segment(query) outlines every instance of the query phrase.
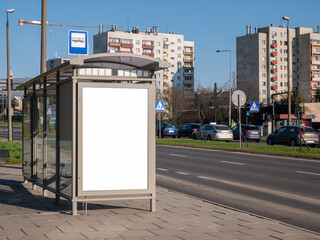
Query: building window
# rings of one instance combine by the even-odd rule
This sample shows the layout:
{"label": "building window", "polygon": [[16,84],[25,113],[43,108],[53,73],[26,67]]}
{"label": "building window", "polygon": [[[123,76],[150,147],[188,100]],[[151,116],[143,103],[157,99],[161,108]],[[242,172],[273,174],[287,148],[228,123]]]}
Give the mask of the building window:
{"label": "building window", "polygon": [[264,80],[262,83],[262,86],[266,86],[266,82]]}
{"label": "building window", "polygon": [[280,70],[284,69],[283,68],[282,64],[281,66],[280,64]]}
{"label": "building window", "polygon": [[156,50],[156,53],[159,54],[162,52],[160,50]]}
{"label": "building window", "polygon": [[288,44],[288,42],[286,41],[284,41],[284,45],[287,46]]}
{"label": "building window", "polygon": [[140,45],[140,40],[136,40],[136,45]]}
{"label": "building window", "polygon": [[266,78],[266,73],[262,73],[262,77],[265,78]]}
{"label": "building window", "polygon": [[280,82],[280,86],[282,87],[283,86],[283,82]]}
{"label": "building window", "polygon": [[283,52],[281,48],[280,51],[281,54]]}
{"label": "building window", "polygon": [[282,32],[280,32],[280,37],[282,37]]}
{"label": "building window", "polygon": [[159,42],[155,43],[158,45],[156,46],[161,46],[161,43]]}
{"label": "building window", "polygon": [[177,49],[178,50],[180,51],[181,50],[181,46],[178,46]]}
{"label": "building window", "polygon": [[280,41],[280,42],[281,47],[283,42],[281,41]]}
{"label": "building window", "polygon": [[168,38],[163,38],[163,42],[168,42]]}
{"label": "building window", "polygon": [[140,49],[138,48],[136,48],[136,53],[140,53]]}
{"label": "building window", "polygon": [[177,57],[180,58],[181,58],[181,54],[178,54]]}
{"label": "building window", "polygon": [[262,48],[262,52],[265,53],[266,51],[266,49],[264,48]]}
{"label": "building window", "polygon": [[262,69],[266,69],[266,65],[262,65]]}
{"label": "building window", "polygon": [[181,43],[181,39],[178,39],[177,42],[180,43]]}
{"label": "building window", "polygon": [[169,58],[172,60],[174,60],[174,57]]}
{"label": "building window", "polygon": [[265,95],[266,95],[266,90],[262,90],[262,94]]}
{"label": "building window", "polygon": [[172,45],[174,45],[174,42],[169,43]]}
{"label": "building window", "polygon": [[284,58],[284,61],[287,62],[288,60],[288,58]]}
{"label": "building window", "polygon": [[281,58],[280,56],[280,62],[284,61],[283,60],[282,56]]}
{"label": "building window", "polygon": [[272,38],[276,37],[277,35],[277,33],[276,32],[272,32]]}
{"label": "building window", "polygon": [[174,50],[173,49],[170,50],[173,54]]}
{"label": "building window", "polygon": [[264,44],[266,44],[266,40],[262,40],[262,44],[266,45]]}

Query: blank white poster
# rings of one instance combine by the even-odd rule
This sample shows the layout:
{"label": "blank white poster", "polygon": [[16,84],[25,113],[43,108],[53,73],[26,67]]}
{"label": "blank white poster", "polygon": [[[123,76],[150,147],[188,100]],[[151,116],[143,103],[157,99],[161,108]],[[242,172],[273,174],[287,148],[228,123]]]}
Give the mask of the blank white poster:
{"label": "blank white poster", "polygon": [[147,189],[148,185],[148,89],[122,88],[107,88],[83,87],[83,124],[82,128],[83,134],[83,191],[91,191]]}

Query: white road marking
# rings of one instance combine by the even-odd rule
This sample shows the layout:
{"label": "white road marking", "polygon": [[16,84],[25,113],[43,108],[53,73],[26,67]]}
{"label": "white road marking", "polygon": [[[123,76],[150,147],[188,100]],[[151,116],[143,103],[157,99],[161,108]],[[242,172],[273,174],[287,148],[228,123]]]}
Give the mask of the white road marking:
{"label": "white road marking", "polygon": [[162,171],[170,171],[167,169],[161,168],[157,168],[157,170]]}
{"label": "white road marking", "polygon": [[208,177],[202,176],[198,176],[199,178],[207,180],[211,180],[214,181],[214,179]]}
{"label": "white road marking", "polygon": [[173,154],[169,154],[169,155],[179,157],[186,157],[186,155]]}
{"label": "white road marking", "polygon": [[320,176],[320,174],[316,173],[308,172],[301,171],[297,171],[295,172],[304,174],[313,175]]}
{"label": "white road marking", "polygon": [[191,175],[189,173],[181,172],[176,172],[177,174],[184,175]]}
{"label": "white road marking", "polygon": [[247,164],[237,162],[225,161],[221,161],[221,162],[229,164],[241,165],[245,165]]}
{"label": "white road marking", "polygon": [[213,181],[233,186],[243,188],[250,190],[274,195],[295,200],[298,200],[303,201],[307,203],[320,205],[320,200],[316,199],[317,198],[308,197],[290,193],[285,193],[281,191],[278,190],[268,189],[264,187],[253,186],[248,184],[231,181],[219,179],[217,178],[201,176],[198,176],[198,178],[206,180]]}

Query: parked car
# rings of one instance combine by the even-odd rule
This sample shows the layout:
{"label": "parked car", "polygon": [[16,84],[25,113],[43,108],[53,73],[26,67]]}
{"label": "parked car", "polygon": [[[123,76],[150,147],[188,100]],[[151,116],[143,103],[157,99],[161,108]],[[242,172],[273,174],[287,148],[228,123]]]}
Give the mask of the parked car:
{"label": "parked car", "polygon": [[284,126],[272,133],[267,136],[267,143],[268,145],[279,144],[286,144],[290,146],[294,146],[299,145],[301,140],[301,144],[306,144],[314,146],[317,146],[319,143],[319,139],[318,134],[313,128],[309,127],[300,127],[301,134],[303,138],[303,139],[299,136],[298,132],[299,128],[298,126]]}
{"label": "parked car", "polygon": [[320,141],[320,129],[317,130],[317,131],[319,139]]}
{"label": "parked car", "polygon": [[[247,125],[243,124],[242,126],[241,124],[241,130],[243,135],[246,140],[254,140],[257,142],[259,142],[261,138],[261,132],[257,125]],[[237,125],[231,130],[233,131],[234,139],[239,139],[239,132],[240,130],[239,125]]]}
{"label": "parked car", "polygon": [[[207,124],[202,127],[202,129],[203,139],[209,140],[220,141],[224,141],[229,142],[233,140],[233,135],[232,131],[229,127],[225,125],[215,124]],[[195,131],[192,134],[192,138],[195,139],[201,139],[201,133],[200,129]]]}
{"label": "parked car", "polygon": [[187,123],[183,125],[178,129],[178,138],[183,137],[187,137],[191,138],[193,131],[198,130],[201,126],[201,124],[197,123]]}
{"label": "parked car", "polygon": [[166,136],[172,136],[170,137],[176,138],[178,135],[178,130],[175,124],[171,123],[162,123],[161,126],[161,138],[164,138]]}

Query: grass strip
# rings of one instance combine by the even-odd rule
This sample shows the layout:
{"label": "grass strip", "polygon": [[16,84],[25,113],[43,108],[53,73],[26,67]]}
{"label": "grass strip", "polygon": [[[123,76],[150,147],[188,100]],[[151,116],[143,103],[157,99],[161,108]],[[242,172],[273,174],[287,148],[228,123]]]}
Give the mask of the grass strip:
{"label": "grass strip", "polygon": [[9,158],[9,163],[13,164],[22,163],[22,142],[14,141],[11,142],[7,141],[0,141],[0,149],[5,149],[9,150],[10,160]]}
{"label": "grass strip", "polygon": [[300,151],[300,147],[292,147],[277,145],[270,146],[268,145],[255,144],[248,142],[248,148],[244,142],[242,148],[239,147],[239,143],[232,143],[213,141],[207,141],[205,142],[200,140],[184,139],[163,139],[157,139],[156,142],[158,144],[179,146],[199,148],[224,150],[233,151],[253,153],[258,153],[270,155],[290,156],[295,157],[302,157],[307,158],[320,159],[320,148],[310,148],[310,152],[305,146]]}

